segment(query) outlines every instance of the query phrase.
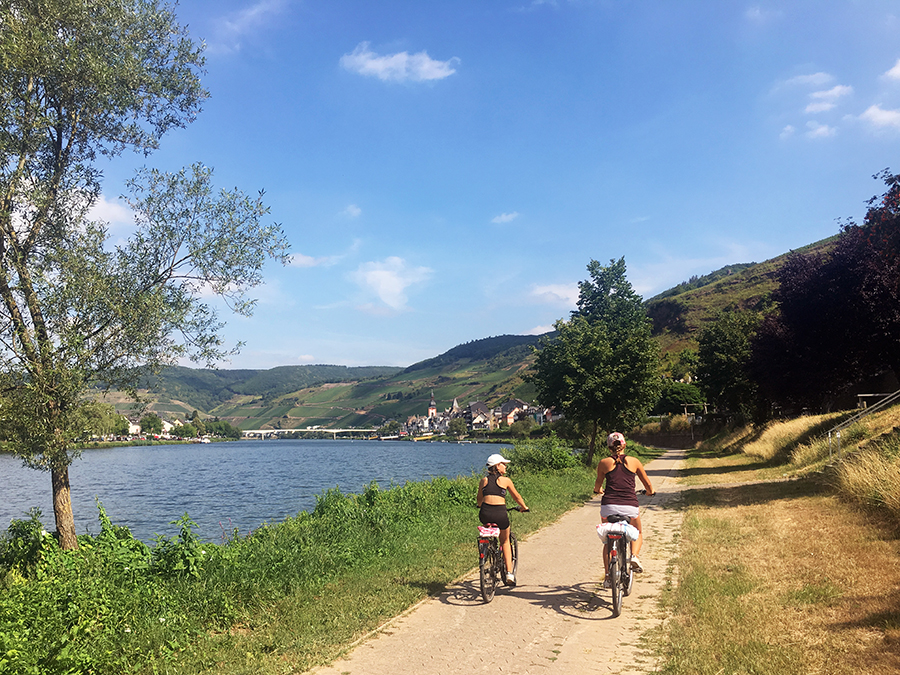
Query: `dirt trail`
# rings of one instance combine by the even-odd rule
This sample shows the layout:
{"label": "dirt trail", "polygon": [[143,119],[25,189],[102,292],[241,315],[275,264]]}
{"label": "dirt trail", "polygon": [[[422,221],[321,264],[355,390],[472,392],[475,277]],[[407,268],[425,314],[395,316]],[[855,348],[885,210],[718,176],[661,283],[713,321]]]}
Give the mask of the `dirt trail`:
{"label": "dirt trail", "polygon": [[651,672],[656,664],[638,645],[638,636],[661,621],[657,603],[670,561],[675,556],[675,536],[681,524],[681,514],[675,506],[679,490],[675,478],[686,451],[672,450],[646,466],[657,495],[640,499],[645,542],[640,557],[646,572],[637,576],[632,594],[626,599],[621,617],[611,617],[610,592],[600,588],[602,577],[602,549],[594,527],[600,522],[599,497],[564,515],[559,521],[529,536],[527,541],[520,542],[519,585],[513,589],[500,587],[492,603],[484,604],[480,596],[476,569],[439,596],[427,599],[356,645],[353,650],[329,666],[313,669],[313,675],[374,675],[508,673],[534,674],[609,673],[633,675]]}

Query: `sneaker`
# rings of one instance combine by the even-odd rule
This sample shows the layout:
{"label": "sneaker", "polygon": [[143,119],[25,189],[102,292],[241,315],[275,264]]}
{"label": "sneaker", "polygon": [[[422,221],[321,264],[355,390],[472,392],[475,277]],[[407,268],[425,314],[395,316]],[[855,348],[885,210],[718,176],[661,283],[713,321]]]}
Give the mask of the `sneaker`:
{"label": "sneaker", "polygon": [[631,567],[633,571],[637,573],[641,573],[644,571],[640,561],[637,557],[632,555],[631,558]]}
{"label": "sneaker", "polygon": [[508,572],[506,575],[506,585],[511,586],[515,586],[516,582],[514,574]]}
{"label": "sneaker", "polygon": [[606,589],[611,589],[612,587],[611,579],[610,577],[606,577],[603,582],[603,588]]}

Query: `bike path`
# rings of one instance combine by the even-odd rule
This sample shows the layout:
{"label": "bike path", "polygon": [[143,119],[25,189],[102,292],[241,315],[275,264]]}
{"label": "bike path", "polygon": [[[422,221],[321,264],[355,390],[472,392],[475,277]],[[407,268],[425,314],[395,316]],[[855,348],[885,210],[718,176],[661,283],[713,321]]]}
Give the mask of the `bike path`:
{"label": "bike path", "polygon": [[640,635],[663,621],[657,604],[676,551],[676,535],[681,525],[676,478],[686,451],[671,450],[645,466],[657,493],[652,497],[640,496],[644,543],[640,556],[645,572],[636,576],[632,594],[625,599],[621,616],[612,618],[610,591],[602,589],[602,545],[594,529],[600,521],[599,496],[572,510],[519,544],[518,585],[514,588],[499,587],[492,602],[485,605],[480,595],[477,568],[438,596],[427,599],[358,643],[351,651],[330,665],[310,670],[310,675],[372,675],[509,673],[534,674],[608,673],[622,675],[638,675],[654,671],[655,661],[641,648]]}

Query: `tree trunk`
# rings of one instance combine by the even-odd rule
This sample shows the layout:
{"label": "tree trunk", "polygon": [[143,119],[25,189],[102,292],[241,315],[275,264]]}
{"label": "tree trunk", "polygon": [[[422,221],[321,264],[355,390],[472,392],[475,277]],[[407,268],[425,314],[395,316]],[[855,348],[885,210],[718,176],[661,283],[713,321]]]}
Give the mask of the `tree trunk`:
{"label": "tree trunk", "polygon": [[78,545],[71,502],[68,466],[61,469],[52,468],[51,473],[53,500],[53,505],[57,531],[59,535],[59,542],[62,549],[67,550],[78,549]]}

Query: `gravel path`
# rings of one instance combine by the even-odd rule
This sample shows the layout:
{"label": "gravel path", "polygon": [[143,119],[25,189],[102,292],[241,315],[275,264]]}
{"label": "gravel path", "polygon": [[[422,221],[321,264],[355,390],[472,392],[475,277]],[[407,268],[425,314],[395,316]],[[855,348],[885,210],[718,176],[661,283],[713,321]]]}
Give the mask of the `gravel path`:
{"label": "gravel path", "polygon": [[602,673],[634,675],[652,672],[657,664],[639,645],[639,636],[663,620],[657,603],[671,562],[676,553],[676,536],[682,521],[677,505],[676,474],[686,451],[671,450],[645,467],[658,494],[640,499],[645,542],[640,557],[646,572],[636,577],[633,592],[625,601],[621,617],[612,618],[610,592],[600,588],[602,577],[602,549],[595,528],[600,521],[598,496],[520,543],[519,584],[513,589],[501,587],[491,603],[485,604],[480,597],[477,569],[436,597],[429,598],[358,643],[350,652],[329,666],[313,669],[313,675],[407,675],[499,673],[543,674]]}

